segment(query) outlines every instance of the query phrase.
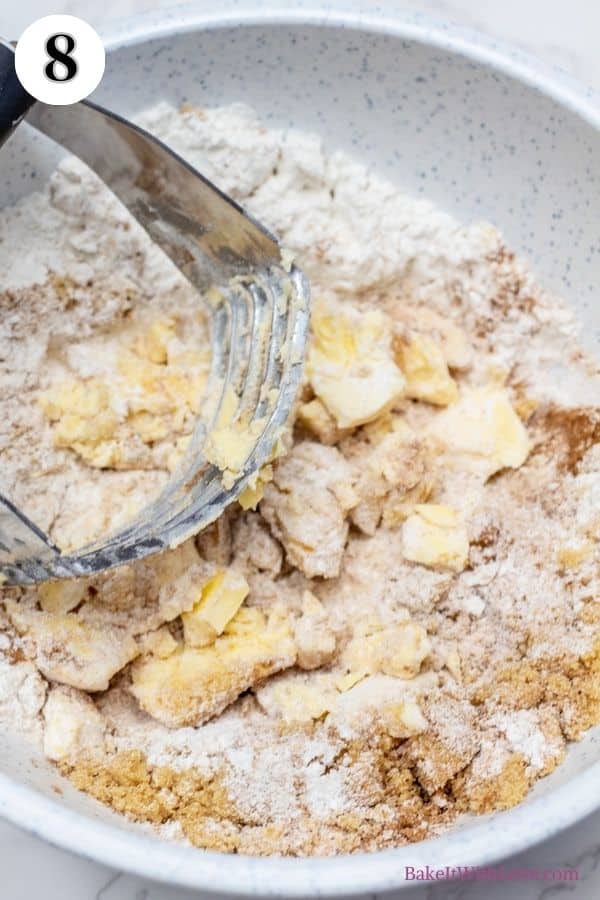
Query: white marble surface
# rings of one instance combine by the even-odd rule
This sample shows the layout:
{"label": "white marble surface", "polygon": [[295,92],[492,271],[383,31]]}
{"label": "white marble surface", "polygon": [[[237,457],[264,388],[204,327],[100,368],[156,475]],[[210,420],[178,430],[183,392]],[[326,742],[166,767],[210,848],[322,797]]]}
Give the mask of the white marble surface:
{"label": "white marble surface", "polygon": [[[436,17],[449,19],[505,39],[565,69],[600,91],[600,55],[597,50],[600,31],[600,3],[596,0],[435,0],[415,0],[407,7],[432,12]],[[29,836],[10,825],[0,822],[0,897],[4,900],[176,900],[193,897],[189,892],[165,887],[70,855]],[[457,900],[532,900],[567,897],[577,900],[595,900],[600,894],[600,812],[550,841],[506,862],[506,867],[545,868],[575,867],[579,869],[580,881],[565,883],[524,882],[487,884],[460,883],[407,891],[402,897]],[[102,0],[67,0],[51,3],[46,0],[20,0],[19,4],[0,0],[5,8],[0,11],[0,34],[16,38],[25,26],[41,15],[59,12],[77,14],[98,27],[107,28],[111,17],[124,16],[144,10],[176,5],[174,0]]]}

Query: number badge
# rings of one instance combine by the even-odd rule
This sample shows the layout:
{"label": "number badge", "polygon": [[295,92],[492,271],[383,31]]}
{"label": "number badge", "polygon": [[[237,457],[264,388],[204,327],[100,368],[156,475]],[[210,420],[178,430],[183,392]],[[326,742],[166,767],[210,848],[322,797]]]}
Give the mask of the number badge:
{"label": "number badge", "polygon": [[15,55],[15,66],[18,77],[25,89],[38,100],[51,105],[69,105],[83,99],[93,92],[101,80],[105,66],[105,51],[100,37],[90,25],[77,17],[68,15],[50,15],[37,20],[24,31],[17,44]]}

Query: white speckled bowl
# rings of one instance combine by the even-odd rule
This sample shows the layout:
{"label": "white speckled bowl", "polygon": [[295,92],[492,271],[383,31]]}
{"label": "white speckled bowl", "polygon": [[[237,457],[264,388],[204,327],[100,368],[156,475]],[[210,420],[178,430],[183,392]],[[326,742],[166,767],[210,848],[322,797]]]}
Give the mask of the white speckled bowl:
{"label": "white speckled bowl", "polygon": [[[217,14],[211,2],[125,22],[108,40],[108,66],[96,99],[127,115],[162,98],[211,104],[243,99],[259,110],[268,122],[320,131],[330,146],[346,148],[413,193],[422,194],[464,219],[486,217],[499,226],[512,246],[528,255],[545,284],[567,295],[581,313],[589,346],[599,351],[600,304],[596,294],[600,280],[600,103],[590,94],[553,70],[472,34],[393,11],[394,3],[386,3],[384,11],[344,11],[343,3],[329,2],[326,11],[264,9],[256,2],[221,0]],[[219,855],[159,841],[74,790],[10,734],[0,732],[0,814],[56,844],[122,869],[214,894],[266,896],[359,895],[402,888],[405,866],[479,865],[492,862],[549,837],[600,806],[600,735],[597,729],[571,749],[565,762],[515,810],[465,822],[443,837],[385,853],[330,859],[261,859]],[[0,172],[0,206],[31,190],[48,174],[53,161],[44,144],[22,130],[3,151]]]}

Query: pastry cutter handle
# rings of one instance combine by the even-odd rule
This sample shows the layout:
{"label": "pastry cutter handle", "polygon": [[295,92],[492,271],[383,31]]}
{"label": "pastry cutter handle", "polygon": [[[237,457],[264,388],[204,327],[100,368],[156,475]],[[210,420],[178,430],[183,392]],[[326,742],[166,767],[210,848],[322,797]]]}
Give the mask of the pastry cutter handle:
{"label": "pastry cutter handle", "polygon": [[15,68],[15,52],[11,44],[0,39],[0,147],[8,139],[28,111],[35,102],[34,98],[25,90],[18,78]]}

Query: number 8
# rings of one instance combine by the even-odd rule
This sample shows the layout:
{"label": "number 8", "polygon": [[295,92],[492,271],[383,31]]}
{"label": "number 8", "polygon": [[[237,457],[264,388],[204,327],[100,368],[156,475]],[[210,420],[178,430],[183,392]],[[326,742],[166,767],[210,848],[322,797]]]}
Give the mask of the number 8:
{"label": "number 8", "polygon": [[[77,63],[70,55],[76,47],[76,42],[72,35],[65,33],[59,33],[50,36],[46,42],[45,48],[50,60],[46,65],[44,70],[47,78],[52,81],[57,82],[67,82],[72,80],[75,76],[78,70]],[[56,73],[55,66],[58,61],[66,70],[66,75],[60,78]],[[66,50],[63,51],[58,48],[57,41],[60,38],[66,42]]]}

